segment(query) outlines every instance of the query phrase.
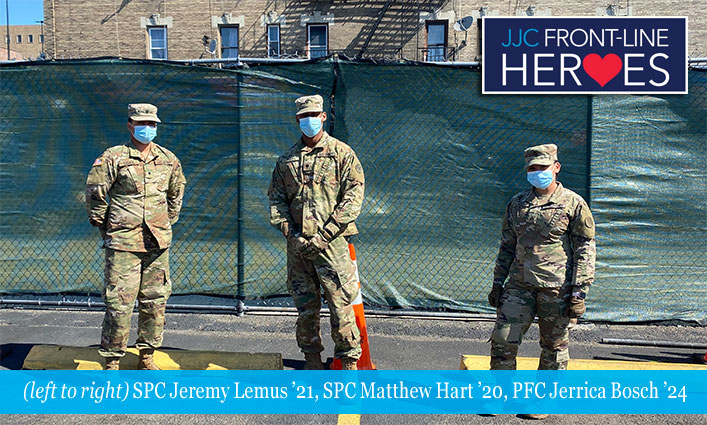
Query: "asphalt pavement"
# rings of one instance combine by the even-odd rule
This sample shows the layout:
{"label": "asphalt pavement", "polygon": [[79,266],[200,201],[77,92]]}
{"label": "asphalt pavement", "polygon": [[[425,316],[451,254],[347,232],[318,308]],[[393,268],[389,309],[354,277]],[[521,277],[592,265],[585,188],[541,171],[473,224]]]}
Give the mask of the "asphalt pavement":
{"label": "asphalt pavement", "polygon": [[[494,321],[487,319],[444,320],[413,317],[369,316],[367,318],[372,356],[379,370],[432,369],[459,369],[461,354],[488,355],[490,335]],[[216,350],[242,352],[282,352],[285,369],[301,369],[304,363],[294,338],[295,316],[291,314],[248,314],[244,316],[168,312],[164,347],[188,350]],[[101,311],[0,309],[0,369],[20,369],[25,355],[33,344],[51,344],[94,347],[100,341]],[[694,355],[705,350],[607,345],[599,343],[602,338],[625,338],[707,343],[707,327],[687,324],[658,324],[634,325],[581,323],[571,330],[570,354],[575,359],[654,361],[669,363],[694,363]],[[0,415],[0,424],[64,424],[80,422],[84,424],[133,424],[146,421],[157,424],[197,423],[202,424],[330,424],[345,423],[336,415],[213,415]],[[541,423],[554,424],[707,424],[707,415],[568,415],[551,415]],[[498,424],[528,423],[524,419],[509,415],[490,417],[475,415],[363,415],[357,419],[360,424]],[[537,357],[539,353],[537,325],[533,325],[526,335],[518,356]],[[329,336],[328,316],[322,319],[323,341],[328,358],[333,355],[333,345]],[[135,340],[135,315],[131,343]]]}

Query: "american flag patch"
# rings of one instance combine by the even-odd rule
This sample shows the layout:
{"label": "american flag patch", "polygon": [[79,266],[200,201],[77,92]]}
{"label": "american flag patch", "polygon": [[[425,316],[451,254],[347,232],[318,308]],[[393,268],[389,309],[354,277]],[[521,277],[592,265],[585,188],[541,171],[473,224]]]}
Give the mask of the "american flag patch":
{"label": "american flag patch", "polygon": [[101,156],[94,161],[93,166],[98,166],[102,165],[103,161],[103,159]]}

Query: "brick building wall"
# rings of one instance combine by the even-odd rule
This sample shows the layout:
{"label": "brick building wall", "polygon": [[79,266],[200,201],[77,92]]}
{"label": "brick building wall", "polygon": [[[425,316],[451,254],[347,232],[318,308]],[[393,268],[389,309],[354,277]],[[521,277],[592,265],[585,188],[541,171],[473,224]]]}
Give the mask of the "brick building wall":
{"label": "brick building wall", "polygon": [[[44,0],[46,45],[50,58],[81,58],[103,56],[119,56],[129,58],[150,58],[148,30],[149,26],[166,26],[168,59],[212,58],[203,43],[204,38],[215,39],[220,46],[219,25],[237,26],[240,57],[267,57],[267,24],[280,25],[281,54],[286,57],[307,57],[308,25],[327,25],[329,52],[341,52],[354,56],[361,53],[366,57],[389,58],[425,59],[427,40],[427,20],[447,25],[446,54],[452,60],[467,61],[478,59],[480,54],[478,18],[482,16],[550,15],[555,16],[593,16],[611,14],[641,16],[689,16],[688,52],[694,56],[707,54],[707,18],[703,12],[704,3],[700,0],[657,0],[639,1],[621,0],[617,7],[610,8],[608,0],[591,0],[584,2],[568,2],[564,0],[510,1],[443,0],[374,0],[370,1],[350,0],[230,0]],[[453,23],[464,16],[474,16],[475,22],[467,32],[454,31]],[[220,48],[214,56],[220,57]]]}
{"label": "brick building wall", "polygon": [[[23,58],[18,58],[18,60],[31,58],[34,59],[38,57],[42,51],[41,35],[42,31],[41,25],[10,25],[10,50],[19,54]],[[0,35],[2,39],[3,55],[0,56],[0,60],[7,60],[7,26],[0,26]]]}

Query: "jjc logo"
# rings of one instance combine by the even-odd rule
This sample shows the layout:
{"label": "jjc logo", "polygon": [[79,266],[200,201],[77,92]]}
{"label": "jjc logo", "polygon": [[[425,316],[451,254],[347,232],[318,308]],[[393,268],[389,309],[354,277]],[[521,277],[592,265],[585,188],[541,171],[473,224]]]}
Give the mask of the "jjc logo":
{"label": "jjc logo", "polygon": [[648,18],[626,17],[597,18],[531,17],[485,17],[483,22],[482,47],[482,90],[483,94],[570,93],[667,93],[682,94],[687,93],[687,18],[681,17]]}

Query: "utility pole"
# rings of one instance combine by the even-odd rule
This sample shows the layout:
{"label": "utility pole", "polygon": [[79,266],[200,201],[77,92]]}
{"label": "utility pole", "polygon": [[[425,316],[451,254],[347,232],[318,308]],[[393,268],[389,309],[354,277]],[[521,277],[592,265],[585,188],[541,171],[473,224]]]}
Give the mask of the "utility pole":
{"label": "utility pole", "polygon": [[44,30],[44,20],[40,20],[42,21],[36,21],[36,22],[41,24],[41,34],[40,36],[42,45],[42,49],[41,54],[45,54],[45,48],[44,33],[43,28]]}
{"label": "utility pole", "polygon": [[7,23],[6,27],[7,31],[6,37],[7,47],[7,59],[9,62],[10,58],[10,38],[9,17],[9,0],[6,0],[6,17]]}

